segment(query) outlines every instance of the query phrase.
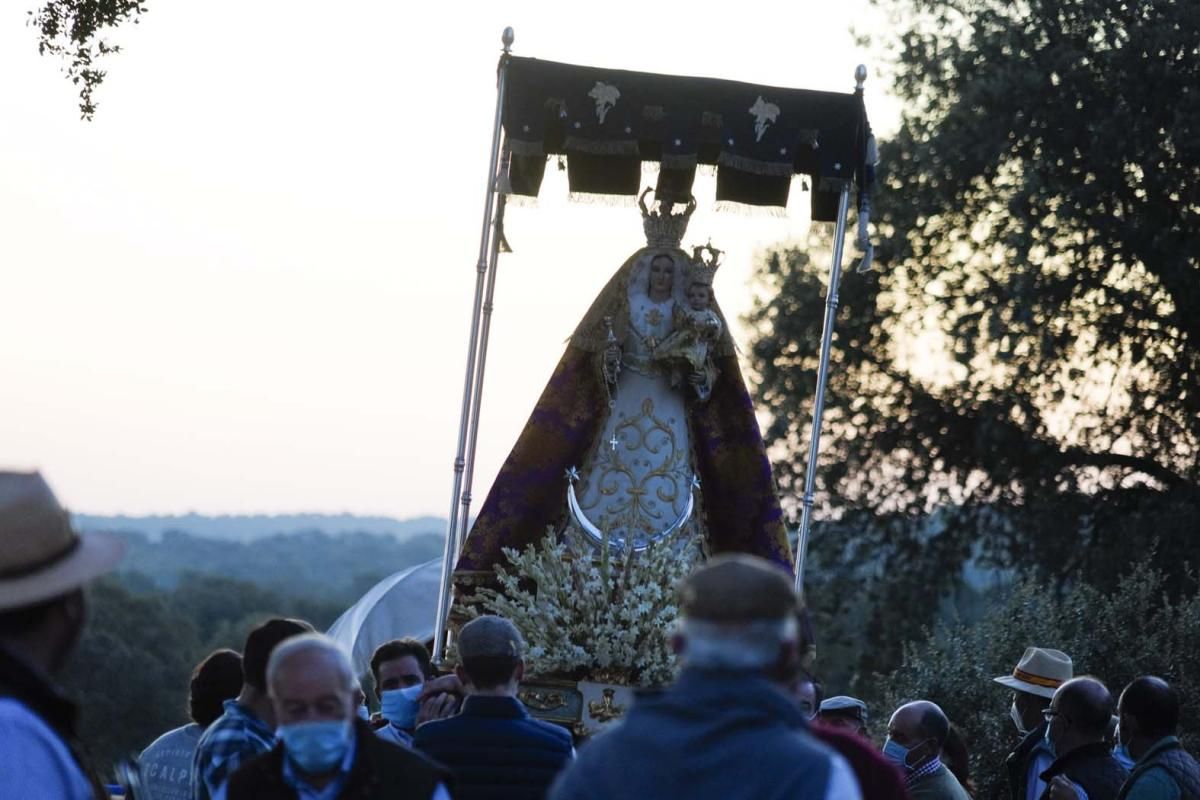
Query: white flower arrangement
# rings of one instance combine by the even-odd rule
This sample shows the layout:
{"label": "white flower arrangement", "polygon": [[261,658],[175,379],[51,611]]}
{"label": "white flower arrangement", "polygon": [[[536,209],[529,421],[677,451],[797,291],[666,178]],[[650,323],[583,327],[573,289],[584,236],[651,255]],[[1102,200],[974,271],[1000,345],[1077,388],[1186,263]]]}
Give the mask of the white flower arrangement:
{"label": "white flower arrangement", "polygon": [[551,529],[542,541],[521,551],[505,547],[503,552],[509,564],[495,566],[500,589],[482,588],[466,600],[465,617],[487,612],[509,618],[521,631],[527,643],[526,659],[530,673],[545,677],[553,675],[634,686],[652,686],[667,683],[675,676],[675,659],[668,639],[677,619],[676,586],[693,568],[699,559],[693,536],[654,544],[639,553],[630,551],[611,555],[605,542],[597,553],[574,527],[568,527],[560,542]]}

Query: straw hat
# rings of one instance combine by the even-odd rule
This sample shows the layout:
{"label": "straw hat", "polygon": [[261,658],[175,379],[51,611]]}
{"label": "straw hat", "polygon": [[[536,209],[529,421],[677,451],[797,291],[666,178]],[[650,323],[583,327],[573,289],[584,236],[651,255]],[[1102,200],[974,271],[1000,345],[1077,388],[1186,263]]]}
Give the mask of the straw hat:
{"label": "straw hat", "polygon": [[1059,650],[1028,647],[1011,676],[995,677],[994,681],[1015,690],[1051,699],[1060,685],[1073,678],[1073,665],[1069,656]]}
{"label": "straw hat", "polygon": [[77,535],[71,526],[68,513],[63,509],[40,474],[0,471],[0,611],[36,604],[75,589],[114,567],[124,553],[125,545],[120,539],[104,534]]}

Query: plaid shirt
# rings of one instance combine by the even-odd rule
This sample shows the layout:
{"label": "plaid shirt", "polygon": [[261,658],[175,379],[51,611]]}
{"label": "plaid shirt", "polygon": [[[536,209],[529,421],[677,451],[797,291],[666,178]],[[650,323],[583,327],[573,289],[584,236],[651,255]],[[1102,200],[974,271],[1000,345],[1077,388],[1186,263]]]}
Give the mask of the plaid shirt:
{"label": "plaid shirt", "polygon": [[274,745],[274,732],[247,708],[234,700],[226,700],[223,705],[225,713],[209,726],[197,744],[193,761],[192,778],[192,795],[195,800],[210,800],[215,796],[223,796],[223,792],[219,793],[230,776],[243,762],[256,755],[269,751]]}

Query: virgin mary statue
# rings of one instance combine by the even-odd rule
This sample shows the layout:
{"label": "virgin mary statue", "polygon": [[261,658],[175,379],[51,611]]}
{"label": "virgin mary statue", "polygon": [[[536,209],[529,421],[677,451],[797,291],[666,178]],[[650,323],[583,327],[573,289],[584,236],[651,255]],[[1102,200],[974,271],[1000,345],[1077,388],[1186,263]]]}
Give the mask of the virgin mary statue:
{"label": "virgin mary statue", "polygon": [[[454,573],[459,586],[489,579],[506,546],[521,550],[544,537],[548,526],[560,531],[568,520],[568,477],[574,480],[576,522],[589,523],[607,534],[611,545],[642,547],[687,517],[689,500],[695,505],[689,530],[701,537],[704,553],[739,551],[761,556],[790,571],[792,562],[781,510],[752,403],[740,371],[729,330],[710,290],[714,264],[687,255],[679,246],[694,204],[678,215],[668,207],[652,213],[641,204],[647,242],[618,269],[585,314],[485,500],[467,538]],[[704,368],[667,356],[660,346],[688,323],[689,315],[714,314]]]}

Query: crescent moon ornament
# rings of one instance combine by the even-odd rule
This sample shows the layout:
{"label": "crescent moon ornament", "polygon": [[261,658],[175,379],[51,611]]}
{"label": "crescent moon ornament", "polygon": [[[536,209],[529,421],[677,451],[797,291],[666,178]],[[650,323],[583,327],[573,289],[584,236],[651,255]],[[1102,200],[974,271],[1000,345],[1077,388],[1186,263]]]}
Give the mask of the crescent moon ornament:
{"label": "crescent moon ornament", "polygon": [[[595,545],[602,546],[606,540],[611,550],[623,551],[626,545],[625,539],[605,537],[604,532],[589,519],[579,505],[574,486],[580,477],[577,467],[572,467],[565,472],[565,477],[568,483],[567,494],[567,503],[571,517],[576,524]],[[695,505],[695,492],[701,487],[697,477],[693,474],[690,484],[690,490],[685,507],[675,521],[661,531],[648,537],[640,543],[633,544],[632,548],[635,553],[643,552],[653,544],[669,539],[687,523],[694,511]]]}

